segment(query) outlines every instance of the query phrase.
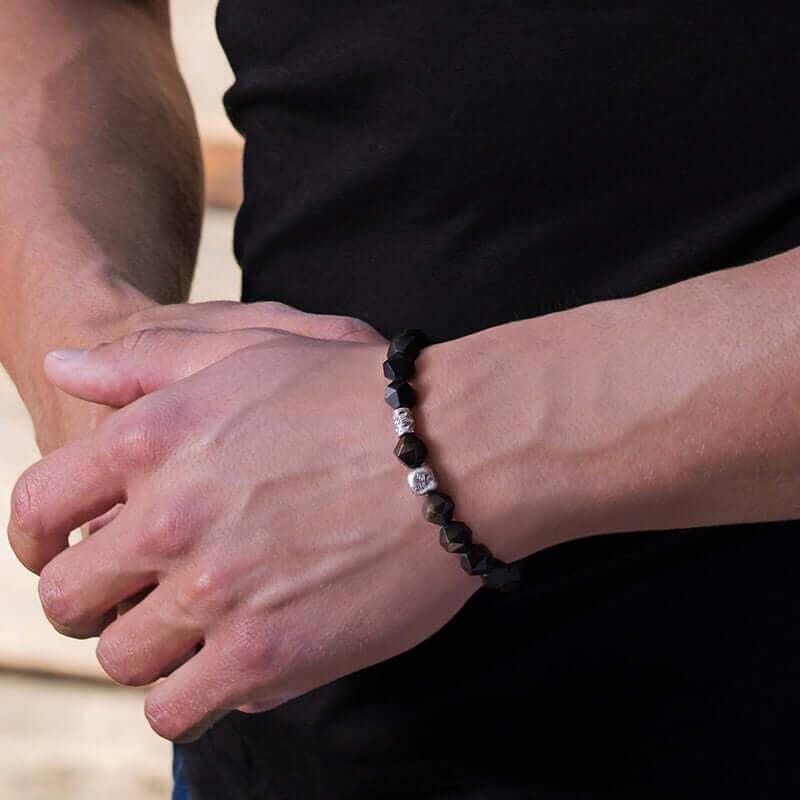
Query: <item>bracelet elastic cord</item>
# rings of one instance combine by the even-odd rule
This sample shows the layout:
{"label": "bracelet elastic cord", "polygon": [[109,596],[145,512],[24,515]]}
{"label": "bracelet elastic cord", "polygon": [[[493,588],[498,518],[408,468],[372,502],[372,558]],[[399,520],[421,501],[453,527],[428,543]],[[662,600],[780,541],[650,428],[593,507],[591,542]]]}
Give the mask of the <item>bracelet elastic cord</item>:
{"label": "bracelet elastic cord", "polygon": [[458,555],[463,569],[471,575],[480,577],[485,588],[509,592],[520,587],[520,571],[518,566],[506,563],[494,557],[486,546],[473,542],[471,529],[463,522],[452,520],[455,508],[452,498],[438,490],[438,481],[433,471],[425,461],[427,447],[416,433],[411,410],[416,402],[416,394],[409,380],[415,373],[415,361],[421,350],[431,343],[421,330],[404,330],[391,340],[383,367],[385,377],[390,380],[385,392],[385,400],[392,407],[395,432],[400,437],[393,453],[409,468],[408,481],[412,493],[424,497],[423,514],[425,520],[440,527],[440,543],[447,552]]}

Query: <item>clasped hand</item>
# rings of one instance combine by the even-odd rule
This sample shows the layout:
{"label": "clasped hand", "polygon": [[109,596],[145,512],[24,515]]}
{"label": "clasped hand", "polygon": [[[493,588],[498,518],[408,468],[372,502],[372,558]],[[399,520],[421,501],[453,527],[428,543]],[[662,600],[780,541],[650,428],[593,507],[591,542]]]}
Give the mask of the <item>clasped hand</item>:
{"label": "clasped hand", "polygon": [[[194,328],[191,305],[157,312],[144,329],[93,349],[47,356],[46,371],[52,382],[71,395],[119,409],[88,435],[53,452],[23,473],[14,490],[8,537],[22,564],[40,574],[40,598],[47,617],[60,632],[77,637],[99,636],[96,657],[109,675],[122,684],[146,685],[168,675],[149,690],[144,711],[155,732],[172,740],[191,741],[230,710],[265,711],[334,679],[405,651],[432,634],[456,613],[477,587],[439,548],[406,485],[402,469],[392,455],[391,414],[382,400],[384,341],[364,323],[304,314],[270,303],[272,326],[252,327],[254,308],[246,310],[250,327],[234,327],[237,311],[216,303]],[[109,521],[91,536],[68,547],[69,532],[106,513]],[[143,598],[121,616],[114,609],[132,598]]]}

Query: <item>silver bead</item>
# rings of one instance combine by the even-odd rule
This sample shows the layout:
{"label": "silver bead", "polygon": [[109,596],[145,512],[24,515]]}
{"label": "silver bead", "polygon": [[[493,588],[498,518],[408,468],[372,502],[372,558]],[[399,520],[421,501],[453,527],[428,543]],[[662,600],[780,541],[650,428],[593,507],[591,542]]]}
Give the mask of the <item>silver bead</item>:
{"label": "silver bead", "polygon": [[414,421],[410,409],[406,407],[402,407],[397,409],[393,410],[393,419],[395,431],[397,436],[415,432]]}
{"label": "silver bead", "polygon": [[408,482],[412,492],[417,495],[424,495],[437,489],[438,482],[431,468],[426,463],[408,472]]}

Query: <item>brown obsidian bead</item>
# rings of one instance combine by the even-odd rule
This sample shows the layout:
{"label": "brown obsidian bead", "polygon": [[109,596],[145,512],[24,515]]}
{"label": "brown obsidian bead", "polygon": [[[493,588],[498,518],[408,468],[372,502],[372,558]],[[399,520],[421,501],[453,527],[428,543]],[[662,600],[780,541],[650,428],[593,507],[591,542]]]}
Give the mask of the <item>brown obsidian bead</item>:
{"label": "brown obsidian bead", "polygon": [[437,492],[432,492],[426,496],[423,506],[423,515],[428,522],[442,526],[450,524],[454,510],[454,502],[448,495]]}
{"label": "brown obsidian bead", "polygon": [[409,408],[413,407],[416,401],[416,394],[412,386],[404,381],[393,381],[387,385],[385,392],[385,401],[394,409],[405,407]]}
{"label": "brown obsidian bead", "polygon": [[424,461],[427,452],[427,448],[422,439],[412,432],[401,436],[394,450],[394,454],[404,463],[410,468],[415,468],[421,465]]}
{"label": "brown obsidian bead", "polygon": [[416,358],[424,347],[428,345],[429,341],[426,335],[421,331],[417,329],[408,329],[402,331],[392,338],[388,350],[387,357],[390,358],[397,354],[401,354],[412,359]]}
{"label": "brown obsidian bead", "polygon": [[463,552],[470,546],[472,533],[470,528],[464,523],[459,521],[454,521],[442,527],[440,533],[440,545],[447,551],[451,553],[459,553]]}
{"label": "brown obsidian bead", "polygon": [[402,380],[407,380],[415,375],[415,365],[413,359],[405,355],[399,353],[392,356],[383,362],[383,371],[386,378],[391,381]]}
{"label": "brown obsidian bead", "polygon": [[509,564],[495,559],[492,564],[488,572],[481,575],[483,586],[489,589],[505,592],[515,591],[520,587],[521,581],[521,572],[518,566],[513,564]]}
{"label": "brown obsidian bead", "polygon": [[484,545],[478,544],[472,544],[466,551],[460,554],[461,567],[470,575],[482,575],[490,570],[494,562],[494,560],[489,550]]}

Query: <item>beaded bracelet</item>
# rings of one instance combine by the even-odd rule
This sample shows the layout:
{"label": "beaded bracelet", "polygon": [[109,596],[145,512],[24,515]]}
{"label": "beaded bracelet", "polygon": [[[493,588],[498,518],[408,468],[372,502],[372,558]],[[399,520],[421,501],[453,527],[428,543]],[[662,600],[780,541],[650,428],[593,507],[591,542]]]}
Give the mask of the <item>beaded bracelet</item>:
{"label": "beaded bracelet", "polygon": [[415,373],[415,359],[430,342],[422,331],[412,329],[402,331],[391,340],[383,367],[384,376],[391,381],[385,390],[385,400],[392,407],[394,427],[399,440],[394,450],[395,455],[409,468],[408,483],[414,495],[424,496],[423,515],[427,521],[440,527],[440,543],[447,552],[458,555],[463,569],[471,576],[480,576],[484,587],[507,592],[519,588],[521,576],[518,566],[506,563],[494,557],[486,546],[472,542],[472,530],[462,521],[453,521],[454,501],[447,495],[438,491],[438,480],[426,461],[427,447],[416,433],[411,408],[416,404],[416,393],[408,381]]}

